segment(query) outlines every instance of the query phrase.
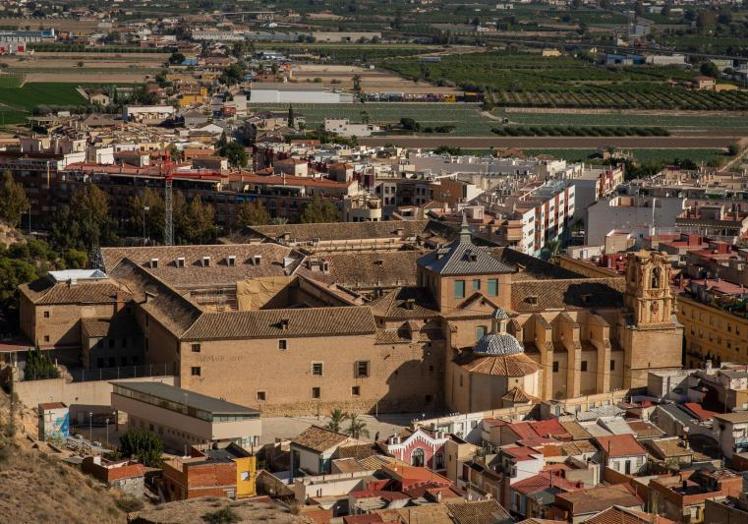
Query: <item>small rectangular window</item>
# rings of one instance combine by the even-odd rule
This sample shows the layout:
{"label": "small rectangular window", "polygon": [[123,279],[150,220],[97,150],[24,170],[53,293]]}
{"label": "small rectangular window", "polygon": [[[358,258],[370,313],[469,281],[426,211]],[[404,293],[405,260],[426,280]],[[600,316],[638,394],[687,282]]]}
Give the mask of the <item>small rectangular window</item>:
{"label": "small rectangular window", "polygon": [[481,286],[481,282],[480,279],[473,279],[472,284],[472,289],[475,291],[480,290]]}
{"label": "small rectangular window", "polygon": [[610,371],[614,371],[615,369],[615,360],[611,360],[610,363]]}
{"label": "small rectangular window", "polygon": [[194,343],[192,344],[191,345],[191,351],[197,353],[201,352],[201,344],[199,343]]}
{"label": "small rectangular window", "polygon": [[319,387],[313,387],[312,390],[312,398],[316,399],[320,399],[321,397],[321,388]]}
{"label": "small rectangular window", "polygon": [[283,351],[287,350],[288,346],[287,344],[287,340],[283,339],[280,339],[278,342],[278,349],[282,351]]}
{"label": "small rectangular window", "polygon": [[356,377],[369,377],[369,361],[356,361]]}
{"label": "small rectangular window", "polygon": [[50,311],[44,311],[43,313],[43,317],[46,318],[50,318]]}
{"label": "small rectangular window", "polygon": [[257,391],[256,398],[259,401],[265,401],[266,399],[266,392],[264,391]]}
{"label": "small rectangular window", "polygon": [[488,279],[487,284],[487,291],[488,295],[493,297],[498,296],[498,279]]}
{"label": "small rectangular window", "polygon": [[587,370],[587,361],[582,361],[581,364],[581,370],[582,372],[586,372]]}
{"label": "small rectangular window", "polygon": [[185,258],[183,257],[178,257],[176,260],[176,267],[180,268],[184,268],[185,266]]}
{"label": "small rectangular window", "polygon": [[44,342],[49,342],[50,340],[50,336],[48,335],[44,335]]}
{"label": "small rectangular window", "polygon": [[465,298],[465,281],[463,280],[457,280],[455,281],[454,282],[454,298],[458,299]]}
{"label": "small rectangular window", "polygon": [[361,396],[360,395],[360,386],[353,386],[352,389],[352,396],[357,397]]}
{"label": "small rectangular window", "polygon": [[199,367],[191,367],[191,375],[194,376],[201,376],[201,368]]}
{"label": "small rectangular window", "polygon": [[554,361],[553,364],[553,371],[554,373],[559,371],[559,363],[558,361]]}
{"label": "small rectangular window", "polygon": [[323,363],[319,362],[313,362],[312,365],[312,374],[316,376],[322,376],[323,374]]}

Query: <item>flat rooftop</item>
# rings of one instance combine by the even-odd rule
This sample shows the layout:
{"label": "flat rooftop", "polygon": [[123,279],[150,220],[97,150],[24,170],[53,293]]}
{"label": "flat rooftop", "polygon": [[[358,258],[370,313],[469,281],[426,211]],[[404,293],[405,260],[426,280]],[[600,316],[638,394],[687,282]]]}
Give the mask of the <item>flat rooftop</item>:
{"label": "flat rooftop", "polygon": [[207,412],[213,415],[243,415],[251,417],[260,417],[260,411],[212,397],[159,382],[114,382],[114,393],[119,394],[120,389],[128,390],[142,395],[146,395],[190,408]]}

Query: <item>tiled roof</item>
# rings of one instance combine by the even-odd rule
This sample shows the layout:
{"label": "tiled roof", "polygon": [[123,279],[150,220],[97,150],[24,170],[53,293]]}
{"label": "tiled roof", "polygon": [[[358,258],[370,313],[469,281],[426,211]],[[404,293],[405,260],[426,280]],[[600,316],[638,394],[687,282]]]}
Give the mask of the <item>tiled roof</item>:
{"label": "tiled roof", "polygon": [[[247,232],[251,238],[266,238],[274,241],[280,239],[287,234],[292,241],[298,242],[354,240],[365,239],[407,238],[423,234],[426,230],[429,220],[405,220],[401,221],[364,222],[334,223],[318,223],[253,226],[248,228]],[[403,230],[399,234],[398,230]]]}
{"label": "tiled roof", "polygon": [[125,336],[134,336],[140,331],[133,315],[125,314],[120,314],[110,319],[97,319],[87,318],[81,319],[81,326],[84,332],[90,337],[106,337],[119,338]]}
{"label": "tiled roof", "polygon": [[539,370],[539,365],[524,353],[505,356],[476,356],[468,357],[466,362],[460,364],[462,368],[469,372],[497,376],[501,376],[518,377],[528,375]]}
{"label": "tiled roof", "polygon": [[435,317],[439,316],[437,306],[431,294],[427,289],[418,287],[401,287],[387,292],[381,297],[372,301],[370,305],[375,316],[390,319],[414,319]]}
{"label": "tiled roof", "polygon": [[349,436],[322,428],[323,427],[312,425],[292,440],[292,445],[302,447],[316,452],[321,453],[343,444],[351,440]]}
{"label": "tiled roof", "polygon": [[628,426],[634,431],[637,438],[654,438],[663,436],[666,433],[660,429],[653,424],[649,422],[643,421],[638,421],[634,420],[628,422]]}
{"label": "tiled roof", "polygon": [[184,333],[183,338],[189,340],[259,338],[279,338],[325,336],[337,336],[375,334],[376,326],[370,307],[349,306],[351,307],[329,307],[264,310],[232,312],[205,313],[197,319],[191,328]]}
{"label": "tiled roof", "polygon": [[416,284],[416,261],[422,254],[418,251],[409,250],[403,251],[372,253],[341,253],[320,255],[319,259],[328,263],[328,271],[325,273],[307,268],[303,263],[300,268],[298,273],[317,280],[329,283],[333,282],[348,288],[356,289],[360,288],[377,287],[411,286]]}
{"label": "tiled roof", "polygon": [[686,456],[694,454],[692,450],[684,446],[680,438],[678,437],[667,437],[669,438],[654,439],[646,442],[647,447],[651,450],[656,457],[663,460],[673,457]]}
{"label": "tiled roof", "polygon": [[619,485],[606,486],[600,485],[596,487],[567,493],[560,493],[556,495],[556,502],[563,501],[563,508],[569,507],[574,515],[581,515],[601,511],[615,505],[627,507],[639,506],[643,504],[643,501],[629,490],[625,484],[617,484]]}
{"label": "tiled roof", "polygon": [[452,518],[455,524],[489,524],[506,522],[508,523],[513,521],[508,511],[495,500],[487,500],[485,501],[468,501],[457,503],[447,503],[448,511]]}
{"label": "tiled roof", "polygon": [[508,400],[515,403],[521,403],[530,402],[531,398],[523,391],[521,387],[515,386],[504,395],[501,398],[504,400]]}
{"label": "tiled roof", "polygon": [[524,348],[513,335],[506,333],[490,333],[483,336],[476,344],[473,350],[474,353],[484,355],[502,355],[506,356],[524,353]]}
{"label": "tiled roof", "polygon": [[671,520],[661,516],[629,509],[619,506],[614,506],[604,510],[584,522],[591,524],[676,524]]}
{"label": "tiled roof", "polygon": [[513,282],[511,288],[511,295],[512,309],[518,312],[534,312],[549,309],[562,309],[570,307],[587,308],[594,307],[607,309],[614,308],[619,308],[623,306],[623,291],[625,284],[624,279],[614,278],[582,278],[578,279],[548,280],[517,281]]}
{"label": "tiled roof", "polygon": [[705,409],[702,405],[692,402],[684,403],[683,406],[685,408],[696,416],[699,420],[704,421],[710,420],[719,413]]}
{"label": "tiled roof", "polygon": [[[101,253],[104,267],[109,271],[125,258],[144,268],[157,277],[175,288],[188,288],[198,286],[209,286],[232,285],[239,281],[253,278],[288,275],[295,269],[301,260],[302,256],[283,246],[271,244],[233,244],[229,245],[204,245],[102,248]],[[150,267],[151,259],[158,259],[157,267]],[[185,258],[183,267],[178,266],[177,258]],[[209,265],[203,266],[203,257],[210,257]],[[229,257],[235,257],[233,266],[229,264]],[[257,256],[261,257],[258,265],[255,261]],[[284,268],[284,258],[287,262]]]}
{"label": "tiled roof", "polygon": [[527,495],[545,490],[551,488],[558,488],[564,491],[572,491],[581,489],[581,485],[566,479],[555,471],[542,471],[538,474],[512,484],[512,489],[517,492]]}
{"label": "tiled roof", "polygon": [[587,453],[595,453],[597,450],[591,442],[587,440],[576,440],[571,442],[565,442],[561,444],[561,448],[564,455],[568,456],[572,456],[579,455]]}
{"label": "tiled roof", "polygon": [[54,283],[51,279],[44,277],[33,282],[19,286],[20,291],[34,303],[38,305],[73,304],[103,304],[116,302],[118,293],[122,302],[131,299],[130,294],[115,282],[111,280],[107,280],[91,282],[80,282],[73,284],[65,282]]}
{"label": "tiled roof", "polygon": [[574,421],[559,421],[560,425],[564,428],[565,431],[571,435],[574,440],[585,440],[590,438],[591,436],[578,422]]}
{"label": "tiled roof", "polygon": [[112,277],[125,286],[135,299],[139,301],[142,308],[167,329],[177,336],[181,336],[199,317],[202,313],[199,307],[148,272],[127,259],[123,259],[110,273]]}
{"label": "tiled roof", "polygon": [[508,265],[494,257],[486,250],[479,247],[472,243],[470,232],[464,223],[459,238],[444,247],[428,253],[418,260],[418,265],[431,271],[443,275],[497,274],[504,273],[514,273],[515,267]]}
{"label": "tiled roof", "polygon": [[599,448],[605,452],[610,457],[622,457],[638,455],[646,455],[646,451],[639,443],[633,435],[629,434],[617,435],[594,437]]}

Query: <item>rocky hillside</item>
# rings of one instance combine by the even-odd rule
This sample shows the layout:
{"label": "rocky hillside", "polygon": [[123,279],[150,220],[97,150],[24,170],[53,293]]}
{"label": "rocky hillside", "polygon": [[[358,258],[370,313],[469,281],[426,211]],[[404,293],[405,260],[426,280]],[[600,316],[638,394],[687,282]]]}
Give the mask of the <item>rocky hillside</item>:
{"label": "rocky hillside", "polygon": [[72,523],[126,523],[126,514],[119,510],[112,494],[96,481],[85,476],[73,467],[63,463],[45,443],[34,442],[33,435],[34,420],[33,411],[26,409],[20,411],[15,418],[15,432],[10,430],[9,396],[0,391],[0,512],[3,522],[24,523],[59,522]]}

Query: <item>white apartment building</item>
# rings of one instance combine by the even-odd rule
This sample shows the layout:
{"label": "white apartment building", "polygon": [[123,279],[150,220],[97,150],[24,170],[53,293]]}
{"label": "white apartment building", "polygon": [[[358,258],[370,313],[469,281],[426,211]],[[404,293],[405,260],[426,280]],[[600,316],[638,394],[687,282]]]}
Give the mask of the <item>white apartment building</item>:
{"label": "white apartment building", "polygon": [[501,207],[507,219],[505,235],[510,245],[523,252],[535,256],[539,256],[543,248],[552,241],[564,238],[575,211],[575,187],[564,180],[553,180],[542,184],[536,183],[523,187],[505,199]]}

